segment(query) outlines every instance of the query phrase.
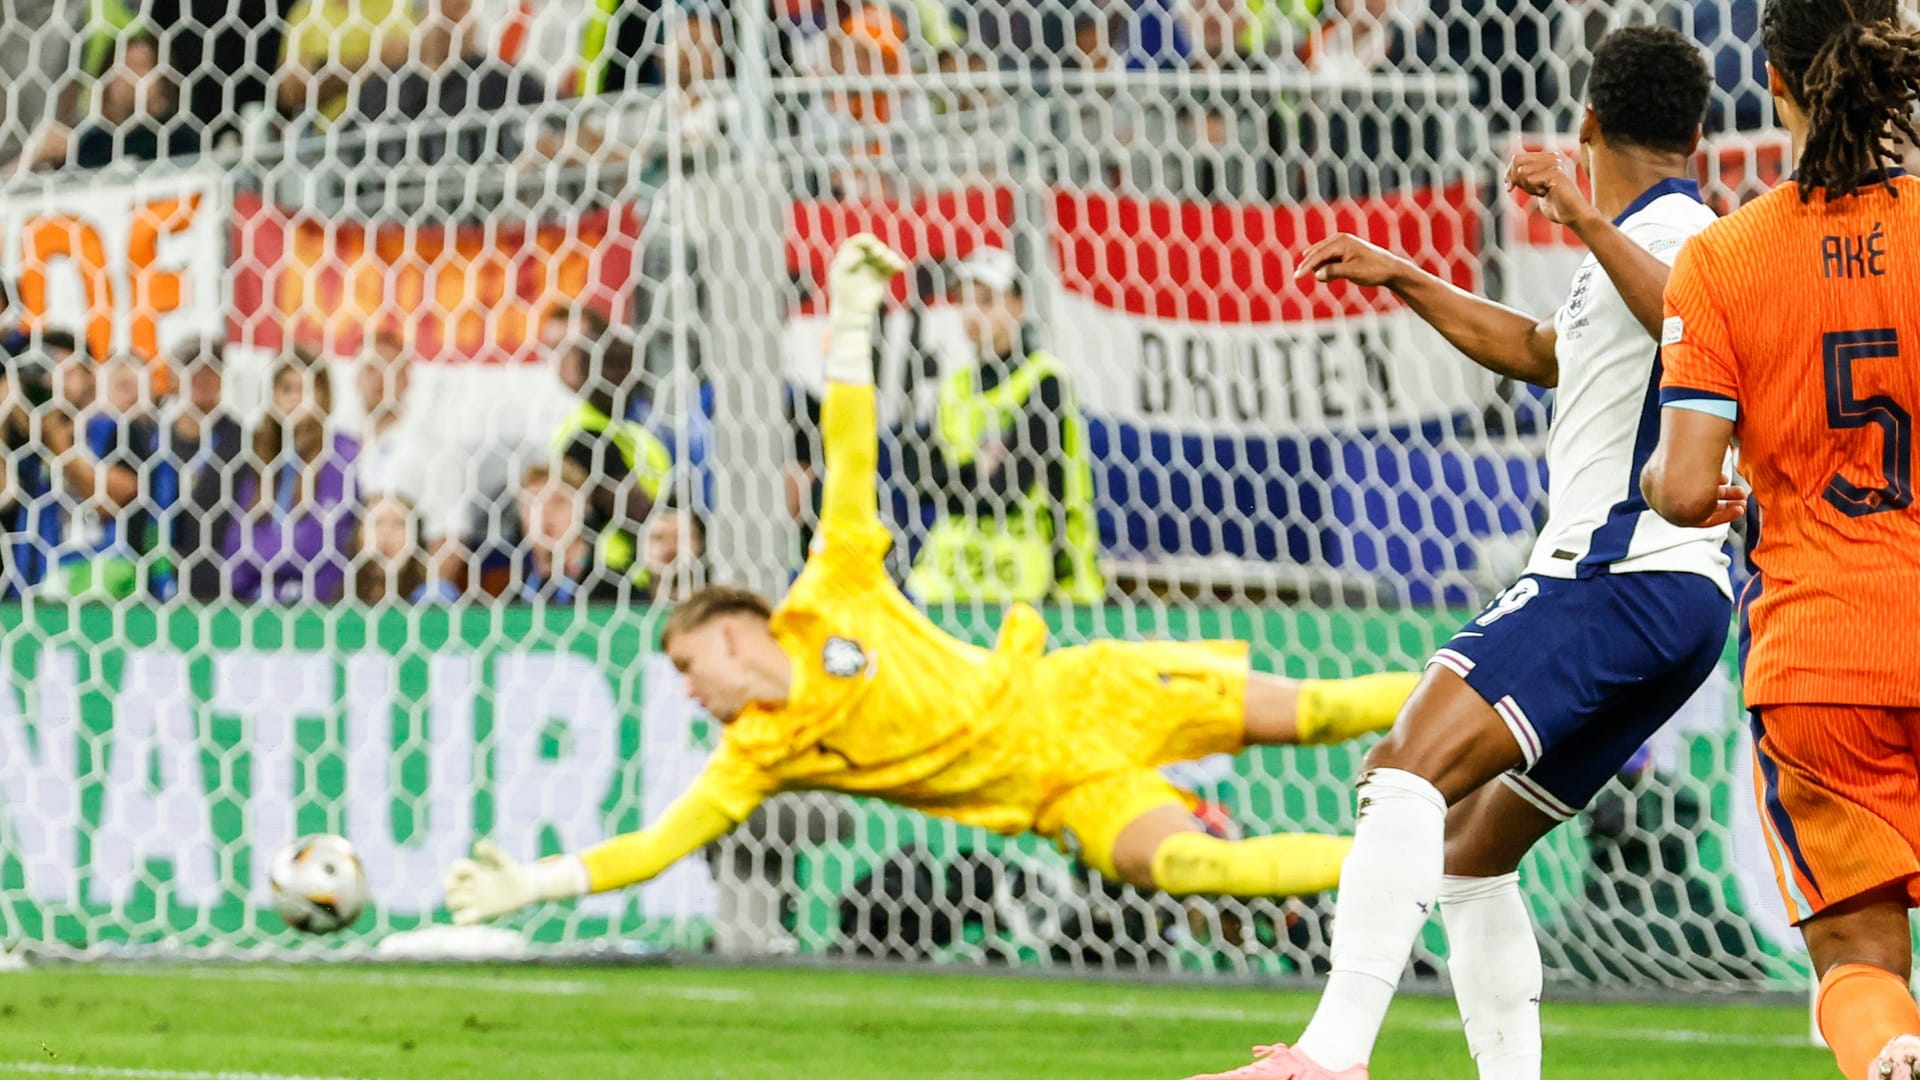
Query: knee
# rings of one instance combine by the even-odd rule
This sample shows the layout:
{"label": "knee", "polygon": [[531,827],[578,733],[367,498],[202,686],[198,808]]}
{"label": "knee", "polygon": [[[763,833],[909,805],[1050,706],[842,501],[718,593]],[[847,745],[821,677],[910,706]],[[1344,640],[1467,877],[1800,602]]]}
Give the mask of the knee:
{"label": "knee", "polygon": [[1396,727],[1379,743],[1372,748],[1363,759],[1361,778],[1363,783],[1368,774],[1378,770],[1393,770],[1412,774],[1437,785],[1436,774],[1444,771],[1433,767],[1436,758],[1440,756],[1434,748],[1414,746],[1400,727]]}
{"label": "knee", "polygon": [[1110,859],[1110,877],[1122,883],[1142,889],[1155,889],[1154,865],[1162,840],[1157,843],[1118,846]]}
{"label": "knee", "polygon": [[1363,762],[1361,783],[1365,783],[1368,775],[1378,770],[1392,770],[1410,774],[1425,781],[1439,791],[1450,807],[1479,789],[1489,779],[1503,769],[1477,759],[1471,749],[1442,742],[1417,743],[1401,737],[1399,727],[1391,735],[1368,753]]}
{"label": "knee", "polygon": [[1836,968],[1854,964],[1880,968],[1904,977],[1910,977],[1912,958],[1906,885],[1902,884],[1874,891],[1826,910],[1803,924],[1802,929],[1818,978]]}
{"label": "knee", "polygon": [[1363,758],[1362,769],[1362,776],[1377,769],[1400,769],[1406,771],[1416,771],[1407,767],[1411,762],[1406,760],[1403,742],[1396,728],[1382,741],[1374,746]]}
{"label": "knee", "polygon": [[1835,929],[1819,936],[1809,935],[1809,950],[1815,969],[1815,978],[1823,978],[1834,969],[1851,965],[1863,965],[1888,971],[1905,978],[1911,978],[1912,960],[1910,937],[1887,932],[1875,933],[1863,928],[1853,929]]}

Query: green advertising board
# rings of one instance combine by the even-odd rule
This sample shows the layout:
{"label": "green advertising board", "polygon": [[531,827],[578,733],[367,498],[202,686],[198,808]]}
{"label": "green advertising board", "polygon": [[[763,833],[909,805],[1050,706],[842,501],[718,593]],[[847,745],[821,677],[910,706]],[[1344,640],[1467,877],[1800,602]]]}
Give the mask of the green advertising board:
{"label": "green advertising board", "polygon": [[[505,608],[311,609],[14,605],[0,610],[10,691],[0,703],[0,925],[9,943],[76,951],[170,948],[190,952],[358,947],[444,918],[439,888],[445,866],[482,835],[523,857],[582,846],[652,818],[692,779],[716,734],[654,648],[657,615],[642,610]],[[990,838],[878,804],[830,800],[841,826],[802,840],[753,829],[729,850],[777,877],[776,930],[802,951],[897,955],[1288,973],[1308,970],[1324,950],[1324,904],[1183,904],[1090,888],[1063,856],[1035,840]],[[1632,784],[1611,791],[1598,815],[1557,832],[1525,870],[1555,974],[1603,984],[1650,976],[1668,982],[1778,983],[1796,971],[1754,910],[1757,891],[1741,865],[1742,743],[1724,692],[1713,715],[1671,738]],[[1331,677],[1415,665],[1461,621],[1459,612],[1166,611],[1138,607],[1047,613],[1060,644],[1106,637],[1237,637],[1254,642],[1257,666],[1295,676]],[[690,859],[647,887],[531,913],[513,924],[544,946],[598,943],[677,949],[707,948],[743,909],[730,901],[738,858]],[[1178,776],[1248,832],[1348,829],[1359,747],[1258,752],[1197,765]],[[348,934],[298,942],[268,910],[264,866],[284,843],[310,832],[343,833],[363,854],[375,905]],[[940,934],[902,923],[916,874],[936,882],[934,905],[956,905]],[[947,890],[959,866],[996,877],[984,898]],[[960,637],[990,642],[997,613],[946,620]],[[898,942],[872,942],[867,918],[880,916]]]}

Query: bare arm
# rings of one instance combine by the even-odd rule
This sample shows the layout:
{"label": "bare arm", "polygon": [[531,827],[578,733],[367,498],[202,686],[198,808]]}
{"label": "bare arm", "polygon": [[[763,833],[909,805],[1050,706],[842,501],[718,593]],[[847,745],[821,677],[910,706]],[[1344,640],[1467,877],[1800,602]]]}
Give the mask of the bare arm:
{"label": "bare arm", "polygon": [[1508,185],[1537,197],[1547,218],[1570,228],[1593,253],[1634,316],[1652,338],[1658,339],[1665,316],[1664,293],[1670,272],[1669,265],[1630,238],[1595,208],[1580,190],[1565,158],[1553,152],[1532,152],[1517,156],[1508,171]]}
{"label": "bare arm", "polygon": [[98,499],[116,510],[125,508],[139,498],[139,479],[135,470],[128,466],[97,461],[77,446],[76,420],[55,410],[42,419],[42,438],[49,453],[58,462],[66,491],[75,502],[83,502]]}
{"label": "bare arm", "polygon": [[1304,255],[1297,276],[1327,282],[1345,280],[1364,286],[1387,288],[1470,359],[1495,373],[1545,387],[1558,384],[1557,335],[1551,322],[1542,322],[1511,308],[1474,295],[1358,237],[1342,234],[1313,245]]}
{"label": "bare arm", "polygon": [[1749,493],[1733,484],[1723,469],[1734,432],[1734,421],[1684,407],[1670,406],[1663,409],[1661,439],[1640,478],[1641,491],[1651,509],[1676,526],[1706,528],[1729,523],[1744,515]]}
{"label": "bare arm", "polygon": [[86,459],[81,455],[69,454],[62,459],[63,475],[69,491],[79,500],[100,499],[116,510],[126,508],[139,498],[139,480],[135,470],[127,466],[116,464],[103,465]]}

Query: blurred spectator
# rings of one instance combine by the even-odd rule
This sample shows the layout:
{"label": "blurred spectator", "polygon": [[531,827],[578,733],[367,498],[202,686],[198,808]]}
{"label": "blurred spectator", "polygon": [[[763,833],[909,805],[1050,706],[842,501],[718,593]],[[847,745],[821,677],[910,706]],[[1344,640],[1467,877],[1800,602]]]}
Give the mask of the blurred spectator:
{"label": "blurred spectator", "polygon": [[1191,43],[1190,67],[1203,69],[1247,67],[1277,53],[1297,51],[1314,34],[1322,8],[1321,0],[1188,0],[1182,13],[1186,39]]}
{"label": "blurred spectator", "polygon": [[430,163],[443,159],[451,148],[455,158],[469,162],[512,158],[519,153],[526,120],[515,117],[504,123],[489,116],[510,105],[535,105],[547,96],[536,75],[516,69],[492,56],[481,19],[474,15],[471,0],[433,0],[434,13],[412,30],[415,60],[384,77],[374,74],[361,82],[355,101],[354,117],[366,123],[396,124],[431,121],[407,131],[404,138],[380,142],[380,160]]}
{"label": "blurred spectator", "polygon": [[269,81],[282,56],[284,17],[295,0],[137,0],[144,24],[152,26],[161,43],[163,59],[180,80],[180,120],[195,136],[204,150],[224,139],[237,137],[248,116],[266,101]]}
{"label": "blurred spectator", "polygon": [[[1357,77],[1367,73],[1385,70],[1403,56],[1410,31],[1405,12],[1405,0],[1328,0],[1324,19],[1306,47],[1308,62],[1316,72]],[[1423,8],[1427,0],[1417,0]]]}
{"label": "blurred spectator", "polygon": [[705,583],[706,530],[704,520],[692,511],[665,505],[648,521],[642,553],[642,562],[652,598],[664,602],[676,602]]}
{"label": "blurred spectator", "polygon": [[[596,473],[590,479],[589,492],[593,506],[612,523],[637,525],[648,517],[672,464],[670,450],[643,422],[652,409],[652,394],[636,368],[633,344],[611,331],[603,315],[583,309],[579,328],[596,337],[575,332],[563,339],[557,350],[559,379],[579,403],[552,439],[552,450],[587,455]],[[560,317],[572,320],[571,312]]]}
{"label": "blurred spectator", "polygon": [[1000,70],[1049,70],[1059,66],[1070,50],[1076,13],[1069,8],[1088,6],[1062,4],[1055,0],[957,0],[950,13],[935,9],[934,5],[920,4],[915,21],[932,48],[948,47],[934,36],[944,28],[948,36],[954,36],[954,27],[964,37],[966,51]]}
{"label": "blurred spectator", "polygon": [[417,601],[425,592],[427,585],[427,565],[420,543],[418,519],[411,504],[399,495],[370,495],[353,542],[357,563],[355,574],[355,595],[361,602],[370,604],[385,601]]}
{"label": "blurred spectator", "polygon": [[95,370],[91,362],[76,354],[63,362],[58,375],[67,409],[56,406],[41,413],[41,439],[55,468],[55,510],[62,519],[50,573],[41,586],[42,594],[85,599],[119,599],[163,584],[151,579],[154,563],[146,557],[157,548],[157,523],[174,503],[178,476],[164,453],[151,395],[152,371],[138,358],[118,354]]}
{"label": "blurred spectator", "polygon": [[269,411],[252,433],[250,458],[232,492],[235,514],[218,545],[226,561],[227,596],[241,601],[334,602],[343,599],[357,503],[352,475],[357,442],[332,430],[332,385],[325,362],[298,350],[282,358],[272,371]]}
{"label": "blurred spectator", "polygon": [[55,93],[76,67],[81,33],[89,14],[89,0],[0,0],[0,101],[0,161],[14,161],[23,155],[29,135],[53,116]]}
{"label": "blurred spectator", "polygon": [[[428,430],[429,416],[418,414],[413,401],[413,361],[405,340],[395,331],[383,328],[370,335],[354,370],[354,382],[364,413],[355,468],[355,484],[371,515],[378,508],[391,514],[396,506],[404,507],[409,546],[404,554],[380,547],[382,565],[397,571],[405,560],[419,560],[425,569],[421,582],[409,579],[405,591],[390,594],[413,601],[428,597],[449,602],[460,597],[470,576],[469,555],[485,547],[485,537],[470,536],[476,498],[484,502],[484,494],[475,490],[479,465],[470,447],[449,445]],[[394,520],[379,523],[389,531],[383,533],[368,521],[356,550],[366,554],[374,541],[392,540]],[[364,563],[356,573],[356,591],[364,593],[372,572]],[[387,586],[399,578],[390,573]]]}
{"label": "blurred spectator", "polygon": [[586,32],[581,37],[581,83],[573,89],[581,96],[620,92],[648,86],[659,86],[664,82],[661,49],[666,36],[664,24],[673,12],[673,0],[588,0],[593,10]]}
{"label": "blurred spectator", "polygon": [[987,57],[976,51],[952,49],[938,54],[937,71],[943,78],[951,78],[952,91],[942,88],[934,94],[931,104],[935,112],[942,115],[956,115],[970,113],[985,109],[999,100],[993,88],[968,86],[960,76],[982,76],[992,71]]}
{"label": "blurred spectator", "polygon": [[1066,69],[1094,73],[1120,71],[1124,62],[1120,46],[1124,43],[1124,23],[1108,11],[1077,10],[1074,21],[1071,46],[1062,56],[1062,64]]}
{"label": "blurred spectator", "polygon": [[898,12],[877,4],[861,4],[828,25],[811,52],[806,73],[841,81],[816,98],[800,123],[805,137],[817,146],[821,165],[807,183],[814,190],[851,198],[886,197],[892,194],[889,175],[880,167],[891,153],[886,128],[916,126],[931,112],[925,93],[910,76],[915,68],[908,25]]}
{"label": "blurred spectator", "polygon": [[355,385],[365,414],[360,436],[361,448],[356,464],[358,486],[365,495],[393,492],[400,477],[396,474],[395,457],[408,451],[404,422],[410,381],[411,360],[404,341],[396,332],[382,328],[371,334],[355,368]]}
{"label": "blurred spectator", "polygon": [[808,73],[811,53],[815,43],[828,25],[831,0],[772,0],[774,39],[771,61],[776,75],[792,76]]}
{"label": "blurred spectator", "polygon": [[28,152],[15,164],[18,171],[42,171],[66,167],[95,169],[122,158],[147,161],[196,153],[200,140],[190,126],[176,121],[177,93],[172,75],[161,66],[157,42],[150,36],[140,35],[121,39],[115,61],[99,82],[92,114],[74,130],[54,121],[46,122],[30,142]]}
{"label": "blurred spectator", "polygon": [[939,513],[909,579],[909,589],[926,602],[1039,600],[1050,596],[1073,602],[1099,602],[1106,590],[1096,563],[1098,537],[1085,427],[1061,363],[1037,344],[1030,326],[1019,267],[1011,251],[982,247],[959,267],[965,291],[961,310],[975,360],[943,375],[936,420],[925,439],[926,449],[907,454],[909,475],[936,503]]}
{"label": "blurred spectator", "polygon": [[[1274,189],[1272,145],[1287,145],[1284,127],[1299,110],[1298,101],[1238,79],[1194,87],[1191,106],[1181,101],[1174,110],[1178,120],[1171,142],[1181,149],[1167,160],[1167,175],[1180,178],[1178,196],[1218,200],[1241,200],[1268,197]],[[1188,67],[1195,70],[1241,71],[1271,65],[1280,56],[1311,55],[1320,34],[1321,0],[1188,0],[1183,12],[1184,37],[1191,43]]]}
{"label": "blurred spectator", "polygon": [[400,70],[412,58],[435,66],[445,59],[452,44],[446,35],[427,35],[421,55],[412,57],[412,35],[417,22],[413,0],[298,0],[288,17],[279,72],[276,78],[275,99],[281,114],[292,120],[312,115],[328,123],[344,114],[360,85]]}
{"label": "blurred spectator", "polygon": [[663,107],[675,115],[675,127],[669,127],[663,118],[661,130],[672,130],[691,149],[714,144],[737,126],[741,106],[732,89],[732,63],[727,46],[727,28],[720,13],[694,9],[675,21],[667,39],[664,67],[669,84]]}
{"label": "blurred spectator", "polygon": [[70,391],[64,374],[78,364],[90,374],[91,361],[80,354],[75,336],[62,330],[9,331],[4,379],[0,384],[0,407],[5,410],[0,425],[7,454],[4,475],[5,490],[0,499],[7,534],[4,596],[16,600],[48,575],[50,556],[61,540],[65,515],[54,483],[59,471],[41,435],[42,418],[57,410],[73,415],[90,403],[91,381],[71,389],[83,391],[78,401]]}
{"label": "blurred spectator", "polygon": [[924,69],[930,59],[944,53],[964,49],[985,56],[993,52],[987,45],[1005,38],[999,7],[1013,5],[1029,9],[1037,5],[1058,9],[1057,0],[772,0],[776,46],[773,61],[777,74],[820,75],[832,65],[827,54],[832,36],[863,20],[870,12],[887,18],[889,31],[904,43],[909,68]]}
{"label": "blurred spectator", "polygon": [[1192,46],[1180,15],[1182,0],[1134,0],[1127,11],[1125,64],[1129,70],[1164,70],[1184,67]]}
{"label": "blurred spectator", "polygon": [[588,521],[587,470],[575,460],[562,457],[557,463],[532,465],[523,473],[519,487],[519,504],[526,555],[520,598],[525,602],[611,601],[619,598],[622,591],[621,574],[609,571],[596,561],[598,541]]}
{"label": "blurred spectator", "polygon": [[[882,5],[861,6],[831,28],[826,37],[827,70],[832,76],[865,78],[905,76],[910,70],[906,28],[900,16]],[[831,91],[827,98],[831,112],[858,122],[884,124],[895,120],[897,94],[865,86]]]}
{"label": "blurred spectator", "polygon": [[[557,304],[546,311],[537,325],[537,339],[542,352],[552,360],[563,384],[568,385],[563,356],[576,346],[609,339],[612,335],[611,322],[601,309],[587,305]],[[570,392],[578,393],[569,385]]]}
{"label": "blurred spectator", "polygon": [[173,511],[170,530],[173,562],[181,593],[204,604],[222,598],[224,553],[220,544],[235,516],[232,499],[246,465],[247,440],[241,424],[230,412],[224,397],[225,349],[218,341],[193,341],[174,353],[173,359],[181,396],[169,428],[168,457],[177,473],[180,497]]}
{"label": "blurred spectator", "polygon": [[[624,158],[642,149],[658,156],[655,165],[664,165],[668,148],[687,156],[722,146],[722,137],[737,126],[741,108],[732,86],[732,60],[727,45],[727,24],[722,12],[694,8],[659,20],[666,42],[651,70],[668,80],[658,103],[649,108],[614,108],[608,115],[541,133],[540,148],[545,157],[571,163],[601,157]],[[671,145],[666,141],[670,132],[675,136]]]}

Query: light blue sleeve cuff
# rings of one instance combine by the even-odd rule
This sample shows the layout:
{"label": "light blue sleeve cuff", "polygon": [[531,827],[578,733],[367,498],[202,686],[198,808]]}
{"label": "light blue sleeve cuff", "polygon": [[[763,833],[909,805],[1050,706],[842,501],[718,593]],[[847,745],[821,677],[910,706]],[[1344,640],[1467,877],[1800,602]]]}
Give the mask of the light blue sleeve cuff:
{"label": "light blue sleeve cuff", "polygon": [[1690,410],[1710,415],[1732,422],[1738,422],[1738,407],[1736,402],[1723,399],[1699,398],[1691,398],[1662,403],[1664,408]]}

